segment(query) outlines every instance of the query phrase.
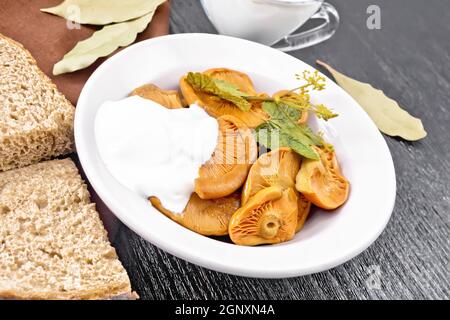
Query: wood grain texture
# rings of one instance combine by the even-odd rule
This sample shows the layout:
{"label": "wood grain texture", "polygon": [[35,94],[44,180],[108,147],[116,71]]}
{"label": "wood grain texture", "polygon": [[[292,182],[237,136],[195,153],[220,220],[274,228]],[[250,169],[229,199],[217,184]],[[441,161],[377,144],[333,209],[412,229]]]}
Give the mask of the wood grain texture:
{"label": "wood grain texture", "polygon": [[[450,249],[450,220],[450,42],[450,2],[446,0],[348,0],[344,1],[330,0],[338,9],[342,18],[340,29],[332,39],[317,46],[291,53],[311,65],[317,57],[356,79],[370,83],[383,90],[413,114],[421,118],[429,136],[420,142],[410,143],[385,136],[394,159],[397,177],[397,200],[391,220],[379,239],[361,255],[334,269],[314,275],[282,280],[267,280],[243,278],[210,271],[178,259],[149,244],[122,225],[115,242],[118,253],[131,277],[133,287],[143,299],[374,299],[450,299],[449,257]],[[216,33],[196,0],[172,0],[171,33],[192,32]],[[371,30],[366,29],[367,8],[371,4],[379,4],[382,14],[382,30]],[[371,289],[371,269],[380,267],[381,289]]]}

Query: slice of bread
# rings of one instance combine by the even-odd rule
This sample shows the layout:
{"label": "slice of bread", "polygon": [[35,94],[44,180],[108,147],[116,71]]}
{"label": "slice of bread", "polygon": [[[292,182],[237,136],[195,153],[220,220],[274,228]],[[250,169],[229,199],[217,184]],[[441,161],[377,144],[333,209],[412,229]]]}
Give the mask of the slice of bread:
{"label": "slice of bread", "polygon": [[88,190],[71,159],[44,162],[23,168],[0,173],[0,298],[25,299],[114,299],[133,298],[129,279],[125,270],[118,259],[115,250],[110,244],[105,230],[94,205],[90,202]]}
{"label": "slice of bread", "polygon": [[0,34],[0,171],[21,167],[57,156],[73,152],[73,133],[74,107],[39,68],[30,53],[20,44]]}

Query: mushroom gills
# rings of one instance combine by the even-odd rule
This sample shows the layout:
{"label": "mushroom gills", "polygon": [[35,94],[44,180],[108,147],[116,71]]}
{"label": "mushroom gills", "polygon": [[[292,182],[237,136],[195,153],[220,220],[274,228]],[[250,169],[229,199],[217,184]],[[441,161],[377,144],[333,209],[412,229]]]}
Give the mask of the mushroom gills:
{"label": "mushroom gills", "polygon": [[222,236],[228,234],[228,228],[231,217],[240,206],[240,198],[238,192],[227,197],[211,200],[204,200],[199,198],[197,194],[193,193],[186,207],[182,213],[174,213],[164,208],[160,200],[156,197],[150,197],[149,199],[152,205],[159,211],[174,221],[187,228],[197,233],[207,236]]}
{"label": "mushroom gills", "polygon": [[203,199],[217,199],[231,194],[241,187],[245,181],[251,165],[256,159],[257,153],[257,147],[256,142],[251,132],[243,123],[233,116],[223,116],[217,119],[219,124],[219,134],[217,146],[210,159],[199,168],[199,176],[195,181],[195,192]]}
{"label": "mushroom gills", "polygon": [[329,149],[314,147],[320,156],[319,160],[304,159],[301,167],[296,179],[296,189],[304,195],[307,200],[311,201],[314,205],[327,210],[332,210],[337,208],[344,204],[349,197],[350,184],[342,174],[339,167],[335,153]]}
{"label": "mushroom gills", "polygon": [[234,213],[230,221],[229,230],[229,234],[232,241],[236,244],[241,245],[252,246],[264,244],[273,244],[288,241],[294,237],[297,225],[298,205],[297,195],[293,188],[289,188],[284,190],[278,186],[264,188],[256,194],[243,206]]}
{"label": "mushroom gills", "polygon": [[251,168],[242,191],[242,196],[241,200],[242,204],[246,204],[250,198],[262,189],[273,186],[279,186],[283,189],[288,188],[294,188],[295,184],[295,178],[300,168],[301,159],[299,155],[289,148],[280,148],[271,151],[260,156]]}

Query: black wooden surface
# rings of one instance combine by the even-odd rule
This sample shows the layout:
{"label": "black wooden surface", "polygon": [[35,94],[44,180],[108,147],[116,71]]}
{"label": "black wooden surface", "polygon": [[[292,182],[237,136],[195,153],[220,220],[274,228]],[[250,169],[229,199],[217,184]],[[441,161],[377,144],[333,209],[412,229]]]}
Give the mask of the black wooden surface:
{"label": "black wooden surface", "polygon": [[[332,270],[308,276],[279,280],[267,280],[243,278],[210,271],[178,259],[156,248],[122,225],[115,241],[119,256],[129,272],[133,287],[143,299],[340,299],[426,299],[450,297],[449,256],[450,166],[450,0],[330,0],[338,9],[342,18],[340,29],[332,39],[317,46],[291,53],[311,65],[318,57],[351,76],[373,84],[398,101],[413,114],[421,118],[429,136],[420,142],[410,143],[385,136],[394,159],[398,186],[396,205],[387,228],[370,248],[354,259]],[[216,33],[197,0],[172,0],[171,33],[194,32]],[[366,9],[371,4],[378,4],[381,8],[382,30],[368,30],[366,26]],[[372,272],[379,268],[379,277]]]}

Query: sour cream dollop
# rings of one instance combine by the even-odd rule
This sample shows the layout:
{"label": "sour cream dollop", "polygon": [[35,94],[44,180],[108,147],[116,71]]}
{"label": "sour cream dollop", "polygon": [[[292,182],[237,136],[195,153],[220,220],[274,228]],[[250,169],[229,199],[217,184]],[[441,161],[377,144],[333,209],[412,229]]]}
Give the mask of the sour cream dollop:
{"label": "sour cream dollop", "polygon": [[157,103],[137,96],[133,96],[117,101],[109,101],[102,104],[97,112],[95,120],[95,137],[100,156],[110,173],[124,186],[143,197],[155,196],[159,198],[165,208],[176,213],[181,213],[187,204],[191,195],[194,191],[194,182],[197,177],[201,165],[208,161],[216,147],[218,136],[218,125],[217,120],[209,116],[202,108],[195,104],[188,108],[176,109],[168,109]]}

